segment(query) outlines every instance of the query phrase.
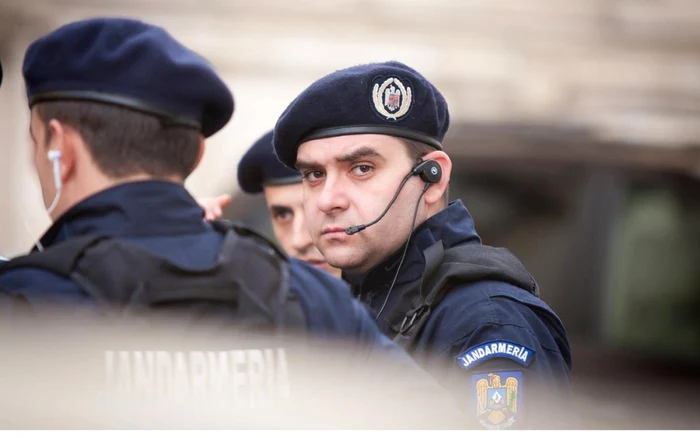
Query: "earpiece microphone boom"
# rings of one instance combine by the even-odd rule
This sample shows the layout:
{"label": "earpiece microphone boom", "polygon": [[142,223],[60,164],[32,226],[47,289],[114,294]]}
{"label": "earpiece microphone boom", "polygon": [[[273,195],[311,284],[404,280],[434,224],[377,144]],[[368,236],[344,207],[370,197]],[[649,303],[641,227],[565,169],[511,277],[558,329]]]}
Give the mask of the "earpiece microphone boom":
{"label": "earpiece microphone boom", "polygon": [[428,184],[436,183],[440,181],[442,172],[439,163],[433,160],[421,161],[410,173],[406,175],[397,189],[393,197],[379,217],[370,223],[357,225],[346,228],[345,232],[349,235],[355,234],[380,221],[386,214],[396,200],[407,181],[413,176],[418,175]]}

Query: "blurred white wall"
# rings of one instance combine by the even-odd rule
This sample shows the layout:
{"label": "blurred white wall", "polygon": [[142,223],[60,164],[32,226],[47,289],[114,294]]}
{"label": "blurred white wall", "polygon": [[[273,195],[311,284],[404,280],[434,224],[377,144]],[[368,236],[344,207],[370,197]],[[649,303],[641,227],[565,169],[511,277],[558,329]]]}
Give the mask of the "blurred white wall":
{"label": "blurred white wall", "polygon": [[453,122],[494,122],[581,127],[591,130],[597,137],[632,142],[642,147],[677,148],[700,144],[700,10],[695,0],[634,1],[630,0],[306,0],[169,0],[3,0],[0,4],[0,54],[7,74],[0,95],[0,254],[13,255],[28,249],[34,235],[39,236],[48,224],[28,159],[27,112],[20,73],[23,54],[29,41],[71,20],[98,15],[125,15],[139,18],[164,26],[179,39],[211,60],[230,85],[236,100],[236,111],[230,125],[211,139],[202,165],[186,184],[198,196],[237,191],[235,167],[244,150],[273,123],[292,98],[312,81],[335,69],[363,62],[397,59],[416,67],[439,87],[449,102]]}

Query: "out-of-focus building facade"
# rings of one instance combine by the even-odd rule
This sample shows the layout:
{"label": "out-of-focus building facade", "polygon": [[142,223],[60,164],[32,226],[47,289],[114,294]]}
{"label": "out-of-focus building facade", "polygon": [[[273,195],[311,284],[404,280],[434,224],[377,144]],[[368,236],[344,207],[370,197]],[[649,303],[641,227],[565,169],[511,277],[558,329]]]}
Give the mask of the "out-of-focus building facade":
{"label": "out-of-focus building facade", "polygon": [[[236,199],[227,214],[269,230],[262,200],[240,194],[236,182],[236,163],[247,147],[267,129],[296,94],[318,77],[351,64],[396,59],[417,68],[438,86],[449,102],[452,125],[444,146],[455,162],[451,195],[462,198],[475,217],[477,229],[487,244],[509,247],[537,277],[544,297],[564,320],[574,345],[574,373],[600,390],[629,379],[636,389],[648,383],[651,393],[631,396],[629,415],[655,411],[670,387],[678,399],[695,398],[700,384],[687,373],[700,362],[700,198],[700,8],[695,0],[304,0],[219,1],[211,0],[3,0],[0,4],[0,54],[6,75],[0,93],[0,253],[13,256],[26,250],[48,225],[37,183],[31,171],[28,114],[21,77],[22,57],[29,41],[71,20],[98,15],[132,16],[159,24],[210,60],[228,82],[236,100],[236,111],[230,125],[211,139],[203,163],[186,184],[198,197],[230,192]],[[681,406],[645,425],[669,427],[689,419]],[[593,414],[626,425],[618,405],[601,404]],[[612,390],[607,399],[620,402]]]}

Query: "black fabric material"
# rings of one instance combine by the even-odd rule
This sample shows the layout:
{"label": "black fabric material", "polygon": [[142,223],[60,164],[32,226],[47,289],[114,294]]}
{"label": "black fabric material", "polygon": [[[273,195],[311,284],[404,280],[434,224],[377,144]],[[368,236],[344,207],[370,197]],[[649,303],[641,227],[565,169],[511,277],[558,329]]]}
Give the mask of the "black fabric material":
{"label": "black fabric material", "polygon": [[274,152],[272,145],[272,140],[273,132],[269,131],[255,142],[239,161],[237,172],[237,177],[239,185],[243,191],[250,194],[254,194],[262,192],[265,185],[282,185],[300,183],[302,182],[301,174],[296,170],[288,167],[280,162]]}
{"label": "black fabric material", "polygon": [[33,252],[0,265],[0,273],[19,268],[34,267],[50,271],[73,280],[106,311],[134,313],[145,311],[177,316],[179,320],[186,318],[191,324],[201,319],[211,323],[235,324],[240,327],[259,330],[278,330],[284,327],[302,329],[306,324],[301,305],[288,291],[289,276],[287,258],[281,250],[262,236],[242,225],[219,221],[214,223],[215,229],[227,233],[217,261],[213,267],[206,269],[184,269],[135,245],[119,239],[96,235],[83,236],[60,243],[43,252]]}
{"label": "black fabric material", "polygon": [[449,291],[457,285],[481,281],[492,280],[508,283],[530,292],[534,296],[539,297],[539,289],[535,280],[522,264],[511,252],[504,248],[496,248],[480,244],[459,246],[445,249],[441,240],[424,250],[425,266],[422,277],[405,288],[400,298],[387,319],[395,342],[410,351],[414,345],[431,313]]}

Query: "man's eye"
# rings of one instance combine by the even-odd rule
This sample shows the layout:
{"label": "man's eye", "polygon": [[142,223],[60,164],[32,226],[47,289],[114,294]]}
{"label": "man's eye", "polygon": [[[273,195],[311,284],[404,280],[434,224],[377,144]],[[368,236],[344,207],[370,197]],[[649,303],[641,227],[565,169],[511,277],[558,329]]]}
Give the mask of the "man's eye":
{"label": "man's eye", "polygon": [[355,175],[360,176],[365,175],[372,171],[373,167],[369,165],[363,164],[362,165],[358,165],[352,168],[352,171]]}
{"label": "man's eye", "polygon": [[321,171],[307,171],[303,176],[303,178],[311,182],[315,181],[323,177],[323,172]]}
{"label": "man's eye", "polygon": [[291,220],[292,216],[291,212],[283,211],[285,212],[277,212],[273,214],[273,216],[274,220],[282,222],[282,221],[286,221]]}

